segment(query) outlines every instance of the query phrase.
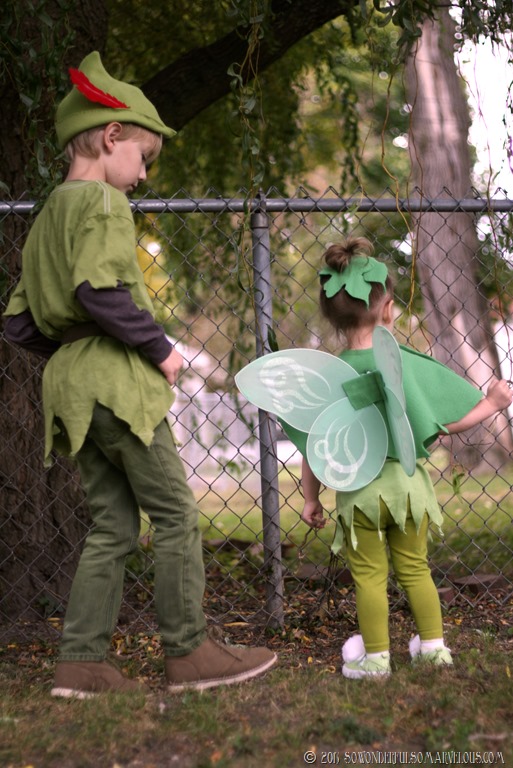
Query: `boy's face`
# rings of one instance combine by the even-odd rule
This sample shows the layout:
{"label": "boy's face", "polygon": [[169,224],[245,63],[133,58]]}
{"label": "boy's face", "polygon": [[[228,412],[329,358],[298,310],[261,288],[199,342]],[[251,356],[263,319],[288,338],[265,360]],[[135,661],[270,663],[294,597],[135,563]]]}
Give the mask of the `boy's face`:
{"label": "boy's face", "polygon": [[134,192],[140,182],[144,181],[147,176],[147,163],[153,148],[152,138],[144,138],[117,140],[112,144],[112,148],[105,162],[105,180],[119,190],[126,194],[130,194]]}

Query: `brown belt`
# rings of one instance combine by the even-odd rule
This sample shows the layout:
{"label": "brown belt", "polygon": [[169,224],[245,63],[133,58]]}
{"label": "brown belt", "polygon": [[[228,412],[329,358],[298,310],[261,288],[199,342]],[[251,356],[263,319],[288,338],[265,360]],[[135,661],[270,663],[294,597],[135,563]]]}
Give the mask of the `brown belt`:
{"label": "brown belt", "polygon": [[65,331],[62,336],[61,343],[62,345],[71,343],[88,337],[99,336],[108,336],[109,334],[96,323],[94,321],[90,321],[72,326]]}

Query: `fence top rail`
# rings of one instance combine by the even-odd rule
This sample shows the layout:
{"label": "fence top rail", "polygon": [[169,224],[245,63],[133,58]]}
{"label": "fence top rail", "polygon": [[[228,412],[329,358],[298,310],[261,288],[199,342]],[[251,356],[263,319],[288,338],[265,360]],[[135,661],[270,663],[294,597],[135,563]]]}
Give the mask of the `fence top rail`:
{"label": "fence top rail", "polygon": [[[173,212],[183,214],[187,213],[266,212],[272,213],[287,212],[307,213],[312,212],[320,212],[333,213],[350,210],[357,212],[433,212],[448,213],[453,212],[484,213],[488,212],[505,213],[513,211],[513,200],[494,198],[464,198],[459,200],[452,198],[371,198],[365,197],[335,198],[274,198],[258,197],[251,200],[240,198],[206,198],[202,199],[184,198],[161,199],[157,198],[130,200],[132,210],[142,213],[152,213]],[[36,206],[36,201],[0,201],[0,215],[30,215]]]}

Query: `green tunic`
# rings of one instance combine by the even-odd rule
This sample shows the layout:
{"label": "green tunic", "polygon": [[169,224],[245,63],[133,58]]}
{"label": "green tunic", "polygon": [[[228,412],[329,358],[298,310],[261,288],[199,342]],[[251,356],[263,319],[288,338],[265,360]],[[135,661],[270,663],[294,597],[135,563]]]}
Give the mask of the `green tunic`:
{"label": "green tunic", "polygon": [[[120,283],[128,289],[138,309],[154,312],[136,256],[136,234],[129,203],[125,195],[108,184],[97,181],[74,181],[64,183],[53,191],[30,231],[23,253],[21,280],[12,295],[5,314],[16,315],[29,308],[40,331],[51,339],[59,341],[67,328],[92,320],[75,297],[76,288],[86,280],[96,289],[117,287]],[[174,399],[170,387],[159,369],[137,351],[110,337],[94,336],[64,345],[51,357],[43,373],[43,400],[45,423],[45,463],[49,463],[50,451],[55,448],[66,455],[74,455],[81,447],[89,427],[96,401],[112,410],[147,445],[151,444],[155,427],[162,421]]]}
{"label": "green tunic", "polygon": [[[406,403],[406,410],[414,436],[417,458],[429,457],[428,448],[441,432],[447,432],[444,425],[458,420],[467,414],[482,398],[482,393],[463,378],[434,359],[401,345],[401,355],[403,367],[403,385]],[[409,510],[418,529],[425,514],[439,527],[442,522],[442,517],[431,480],[425,467],[418,460],[415,475],[408,477],[397,460],[393,442],[390,435],[389,456],[379,476],[364,488],[351,492],[337,492],[337,518],[350,530],[353,547],[357,544],[353,526],[353,515],[355,508],[360,509],[379,529],[380,505],[382,499],[396,523],[403,529]],[[376,370],[372,349],[344,351],[339,357],[360,373]],[[342,532],[339,524],[333,549],[339,551],[342,541]],[[383,414],[385,405],[377,404]]]}

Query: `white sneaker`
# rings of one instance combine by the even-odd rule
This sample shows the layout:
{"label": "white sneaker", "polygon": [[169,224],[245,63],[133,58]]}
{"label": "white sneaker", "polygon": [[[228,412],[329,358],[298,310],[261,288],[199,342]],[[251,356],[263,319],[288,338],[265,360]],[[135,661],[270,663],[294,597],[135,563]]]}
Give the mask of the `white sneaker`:
{"label": "white sneaker", "polygon": [[347,662],[343,665],[342,670],[343,675],[347,678],[356,679],[361,679],[365,677],[382,677],[390,675],[391,671],[390,660],[390,655],[388,651],[370,659],[366,654],[356,660],[351,662]]}
{"label": "white sneaker", "polygon": [[450,650],[444,645],[438,648],[431,649],[427,651],[422,651],[420,636],[418,634],[409,641],[409,649],[412,660],[412,663],[426,663],[438,666],[451,666],[453,663],[452,656]]}

